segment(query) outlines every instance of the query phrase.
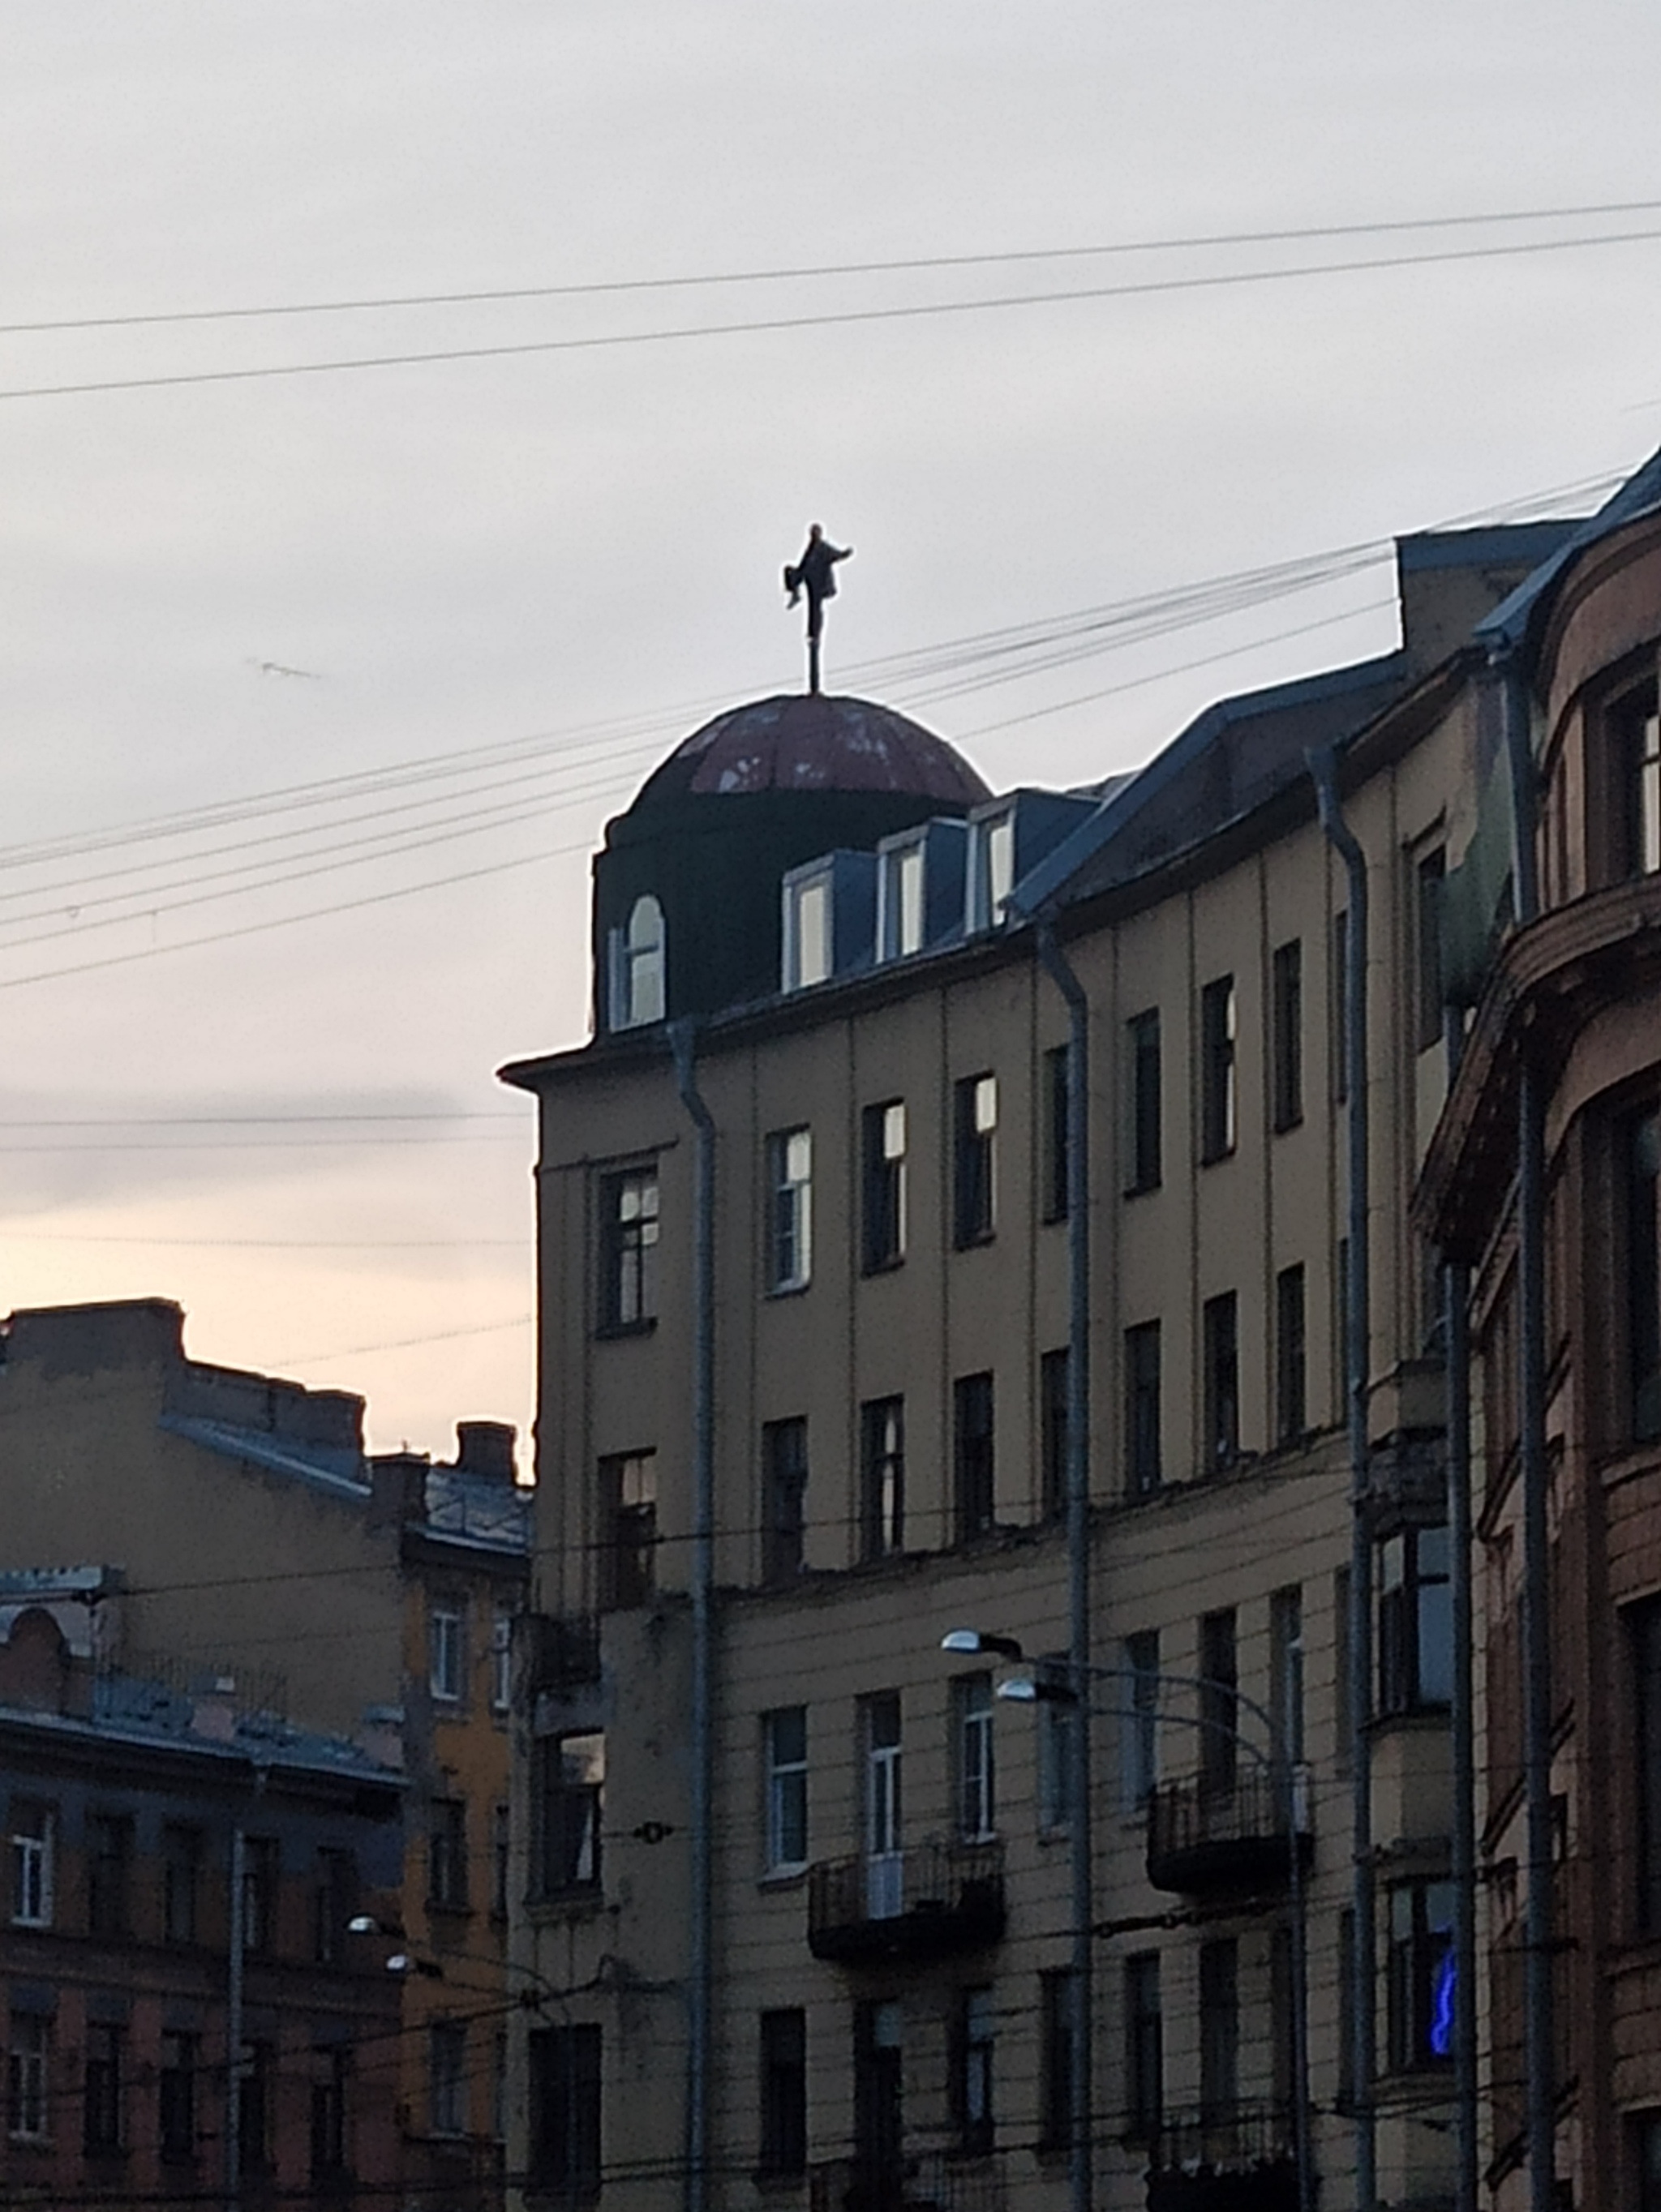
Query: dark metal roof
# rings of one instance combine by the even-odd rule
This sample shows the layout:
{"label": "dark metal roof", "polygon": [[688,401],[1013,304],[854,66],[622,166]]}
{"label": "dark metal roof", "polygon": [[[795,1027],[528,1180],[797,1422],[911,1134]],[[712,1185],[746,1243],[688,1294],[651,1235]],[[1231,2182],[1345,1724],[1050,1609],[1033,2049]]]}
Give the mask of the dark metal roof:
{"label": "dark metal roof", "polygon": [[1474,638],[1481,644],[1502,651],[1523,643],[1555,586],[1577,556],[1598,539],[1661,506],[1661,449],[1621,484],[1595,515],[1576,526],[1562,544],[1474,630]]}
{"label": "dark metal roof", "polygon": [[951,744],[890,708],[857,698],[798,693],[756,701],[725,712],[688,737],[649,777],[633,802],[630,814],[684,799],[766,792],[874,792],[926,798],[958,812],[991,795],[979,776]]}

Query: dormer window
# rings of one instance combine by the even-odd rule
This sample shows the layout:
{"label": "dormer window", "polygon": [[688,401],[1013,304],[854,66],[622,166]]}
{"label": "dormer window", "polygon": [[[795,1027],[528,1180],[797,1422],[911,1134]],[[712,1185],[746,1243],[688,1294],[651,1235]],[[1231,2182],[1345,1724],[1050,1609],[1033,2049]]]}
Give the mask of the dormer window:
{"label": "dormer window", "polygon": [[803,988],[824,981],[831,973],[831,878],[828,872],[788,881],[785,889],[783,960],[783,987],[787,991]]}
{"label": "dormer window", "polygon": [[974,822],[971,826],[966,921],[970,933],[999,927],[1004,917],[1004,907],[1014,884],[1014,817],[1012,810]]}
{"label": "dormer window", "polygon": [[665,933],[662,909],[657,899],[648,892],[636,899],[625,926],[611,933],[611,1027],[615,1030],[643,1026],[665,1018]]}
{"label": "dormer window", "polygon": [[922,843],[918,842],[883,851],[879,884],[879,936],[881,959],[891,960],[906,957],[922,950],[925,934],[925,854]]}

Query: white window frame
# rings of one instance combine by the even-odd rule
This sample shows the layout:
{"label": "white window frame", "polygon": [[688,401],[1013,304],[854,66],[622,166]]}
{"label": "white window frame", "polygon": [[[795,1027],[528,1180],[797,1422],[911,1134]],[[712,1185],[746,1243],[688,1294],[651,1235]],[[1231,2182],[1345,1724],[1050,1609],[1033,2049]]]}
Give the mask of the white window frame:
{"label": "white window frame", "polygon": [[970,934],[996,928],[1003,922],[1005,905],[1014,886],[1014,812],[1011,808],[971,823],[967,881],[966,925]]}
{"label": "white window frame", "polygon": [[611,1025],[614,1030],[648,1025],[663,1020],[666,1010],[665,932],[662,908],[654,894],[643,893],[634,901],[626,923],[609,933]]}
{"label": "white window frame", "polygon": [[429,1687],[435,1701],[457,1707],[464,1701],[466,1673],[465,1650],[466,1617],[465,1601],[451,1600],[433,1601],[429,1613]]}
{"label": "white window frame", "polygon": [[766,1140],[769,1185],[768,1249],[768,1288],[776,1294],[806,1289],[812,1278],[812,1154],[811,1129],[804,1125],[771,1133]]}
{"label": "white window frame", "polygon": [[828,869],[787,883],[784,892],[783,988],[787,991],[804,989],[829,979],[834,969],[834,896],[832,875]]}
{"label": "white window frame", "polygon": [[989,1674],[981,1673],[961,1678],[953,1686],[953,1713],[956,1736],[958,1830],[959,1840],[969,1843],[989,1842],[995,1835],[995,1774],[992,1677]]}
{"label": "white window frame", "polygon": [[490,1707],[494,1714],[502,1715],[510,1711],[512,1696],[512,1643],[513,1615],[498,1608],[493,1615],[490,1662]]}
{"label": "white window frame", "polygon": [[[808,1745],[806,1707],[794,1706],[772,1710],[763,1717],[765,1795],[764,1871],[769,1876],[800,1873],[806,1866],[808,1850]],[[780,1747],[786,1724],[800,1723],[800,1752],[785,1753]],[[798,1855],[788,1850],[792,1826],[798,1829],[801,1850]]]}
{"label": "white window frame", "polygon": [[[52,1807],[41,1801],[20,1798],[13,1800],[11,1835],[12,1881],[12,1924],[43,1929],[52,1926],[54,1905],[55,1820]],[[40,1816],[40,1831],[38,1834],[24,1831],[17,1825],[26,1808]]]}
{"label": "white window frame", "polygon": [[920,837],[881,854],[878,890],[878,937],[881,960],[891,961],[912,956],[923,949],[927,933],[927,860],[925,842]]}

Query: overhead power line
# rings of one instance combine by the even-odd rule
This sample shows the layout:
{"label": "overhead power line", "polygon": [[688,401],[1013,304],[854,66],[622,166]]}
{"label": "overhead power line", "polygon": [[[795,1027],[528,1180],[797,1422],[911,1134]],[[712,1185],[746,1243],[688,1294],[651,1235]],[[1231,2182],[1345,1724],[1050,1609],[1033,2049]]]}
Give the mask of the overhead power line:
{"label": "overhead power line", "polygon": [[1580,221],[1661,210],[1661,199],[1642,200],[1271,228],[1003,250],[507,287],[30,319],[0,325],[0,337],[86,331],[611,295],[989,267],[1368,236],[1414,234],[1530,222]]}
{"label": "overhead power line", "polygon": [[591,351],[739,336],[934,319],[1025,307],[1179,294],[1366,272],[1430,267],[1653,241],[1661,237],[1661,227],[1646,227],[1598,234],[1454,247],[1425,253],[1366,256],[1284,267],[1270,266],[1149,279],[1128,283],[1013,293],[977,298],[910,302],[633,331],[617,331],[490,344],[383,353],[362,356],[0,387],[0,402],[228,384],[392,368]]}

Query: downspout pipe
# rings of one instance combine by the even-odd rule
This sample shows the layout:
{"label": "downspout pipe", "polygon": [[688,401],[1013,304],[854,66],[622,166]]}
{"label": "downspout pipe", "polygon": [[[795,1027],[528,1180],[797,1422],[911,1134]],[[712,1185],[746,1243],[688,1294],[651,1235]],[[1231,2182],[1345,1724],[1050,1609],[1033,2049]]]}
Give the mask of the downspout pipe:
{"label": "downspout pipe", "polygon": [[[1481,2148],[1478,2094],[1477,2012],[1475,1765],[1470,1396],[1469,1271],[1463,1261],[1445,1261],[1443,1267],[1447,1488],[1452,1617],[1451,1736],[1453,1790],[1451,1867],[1455,1895],[1455,2000],[1453,2018],[1456,2161],[1456,2212],[1478,2212]],[[1444,1019],[1450,1089],[1463,1051],[1463,1025],[1457,1009],[1447,1008]]]}
{"label": "downspout pipe", "polygon": [[[1526,1877],[1524,1935],[1525,2060],[1530,2212],[1552,2212],[1555,2188],[1555,2097],[1552,1970],[1554,1929],[1551,1783],[1552,1689],[1549,1607],[1548,1471],[1546,1434],[1545,1188],[1545,1078],[1526,1036],[1523,1041],[1518,1091],[1518,1468],[1521,1488],[1524,1813]],[[1498,647],[1489,659],[1492,677],[1499,684],[1513,816],[1512,880],[1516,922],[1525,927],[1540,912],[1535,826],[1538,787],[1526,676],[1512,648]]]}
{"label": "downspout pipe", "polygon": [[1348,890],[1344,1051],[1348,1095],[1348,1279],[1345,1286],[1348,1348],[1347,1403],[1352,1518],[1349,1608],[1349,1688],[1354,1881],[1351,2044],[1354,2066],[1355,2196],[1356,2212],[1376,2212],[1378,2190],[1375,2111],[1377,1966],[1370,1728],[1373,1663],[1372,1532],[1370,1516],[1368,1401],[1370,1376],[1369,1129],[1367,1085],[1368,879],[1366,857],[1342,814],[1334,750],[1326,747],[1306,753],[1323,829],[1346,869]]}
{"label": "downspout pipe", "polygon": [[1067,1413],[1067,1534],[1068,1558],[1070,1686],[1076,1698],[1076,1723],[1071,1733],[1068,1785],[1071,1831],[1072,1993],[1069,2179],[1070,2212],[1092,2212],[1093,2174],[1092,2060],[1093,2017],[1093,1918],[1091,1689],[1091,1548],[1089,1335],[1089,1014],[1086,991],[1057,940],[1052,916],[1040,915],[1036,925],[1038,958],[1067,1005],[1069,1024],[1067,1069],[1067,1183],[1069,1287],[1069,1325]]}
{"label": "downspout pipe", "polygon": [[695,1143],[692,1227],[693,1411],[692,1674],[689,1977],[689,2029],[686,2089],[684,2212],[708,2212],[713,2027],[714,1586],[714,1252],[715,1123],[696,1083],[696,1028],[684,1019],[670,1026],[679,1099],[693,1127]]}

